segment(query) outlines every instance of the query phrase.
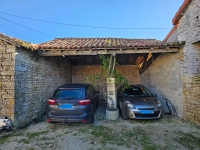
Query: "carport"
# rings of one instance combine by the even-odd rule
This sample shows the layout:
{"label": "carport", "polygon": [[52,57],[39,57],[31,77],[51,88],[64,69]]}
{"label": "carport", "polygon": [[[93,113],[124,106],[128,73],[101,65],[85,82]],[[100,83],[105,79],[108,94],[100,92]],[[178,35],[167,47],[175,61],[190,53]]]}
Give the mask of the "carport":
{"label": "carport", "polygon": [[171,98],[180,109],[181,111],[183,106],[175,102],[182,102],[182,85],[180,77],[180,70],[179,53],[183,43],[166,43],[153,39],[134,39],[112,38],[59,38],[40,44],[33,44],[3,35],[1,35],[0,50],[2,52],[1,61],[2,70],[0,76],[2,82],[0,88],[2,93],[1,97],[3,100],[0,109],[0,114],[7,116],[14,122],[14,125],[22,127],[30,123],[35,119],[43,115],[46,111],[47,100],[52,94],[56,88],[62,84],[69,83],[82,83],[86,82],[86,77],[91,74],[96,73],[100,70],[101,61],[98,55],[115,55],[118,64],[116,69],[123,74],[130,84],[142,84],[149,88],[152,93],[156,93],[160,101],[163,96],[171,95]]}
{"label": "carport", "polygon": [[[58,56],[65,57],[70,60],[71,64],[72,64],[72,68],[78,66],[96,66],[101,64],[101,61],[98,55],[116,55],[117,62],[119,66],[130,65],[134,65],[138,67],[136,74],[139,72],[141,75],[161,53],[174,53],[178,52],[181,45],[181,43],[165,43],[161,41],[153,39],[134,39],[112,38],[56,38],[56,39],[40,44],[38,50],[38,54],[41,56]],[[86,73],[80,73],[80,77],[81,76]],[[72,81],[76,82],[75,79]],[[73,73],[72,76],[73,79]],[[83,82],[85,81],[80,81]]]}
{"label": "carport", "polygon": [[[118,64],[117,70],[124,75],[130,84],[143,84],[149,88],[151,92],[156,93],[163,104],[165,106],[163,98],[163,92],[159,93],[159,90],[155,90],[163,87],[156,87],[151,83],[150,74],[142,76],[145,71],[161,54],[172,54],[178,53],[182,43],[166,43],[153,39],[134,39],[112,38],[55,38],[57,39],[40,44],[37,52],[40,56],[45,57],[62,57],[69,60],[72,66],[72,83],[82,83],[86,82],[86,77],[91,74],[98,72],[101,62],[99,55],[116,55],[116,60]],[[160,63],[159,69],[162,70],[162,67],[166,68],[165,64]],[[165,107],[164,109],[166,112],[167,110]],[[170,81],[166,81],[171,83],[171,78]],[[170,66],[167,67],[170,69]],[[156,76],[156,74],[153,75]]]}

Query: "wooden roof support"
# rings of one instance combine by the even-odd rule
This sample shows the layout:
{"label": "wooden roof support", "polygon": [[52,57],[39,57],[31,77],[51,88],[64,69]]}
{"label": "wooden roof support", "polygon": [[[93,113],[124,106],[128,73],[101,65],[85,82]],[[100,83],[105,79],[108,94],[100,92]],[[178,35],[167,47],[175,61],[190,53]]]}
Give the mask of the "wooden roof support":
{"label": "wooden roof support", "polygon": [[166,47],[168,48],[164,48],[160,49],[161,48],[155,49],[154,48],[148,49],[136,49],[138,50],[132,49],[125,49],[127,50],[118,49],[112,50],[114,49],[108,50],[108,48],[105,52],[105,49],[98,49],[80,50],[66,50],[62,49],[62,50],[57,49],[53,50],[38,50],[38,54],[42,56],[60,56],[64,55],[66,56],[83,55],[90,55],[107,54],[128,54],[145,53],[161,53],[178,52],[179,50],[179,48],[172,48]]}

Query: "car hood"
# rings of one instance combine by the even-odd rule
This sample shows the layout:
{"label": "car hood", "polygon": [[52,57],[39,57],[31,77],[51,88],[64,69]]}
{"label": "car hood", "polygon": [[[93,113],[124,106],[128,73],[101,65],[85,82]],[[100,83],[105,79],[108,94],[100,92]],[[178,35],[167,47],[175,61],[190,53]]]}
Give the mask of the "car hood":
{"label": "car hood", "polygon": [[125,100],[130,102],[131,103],[137,108],[141,108],[145,107],[145,109],[147,105],[149,109],[150,108],[154,108],[157,107],[157,101],[155,97],[125,97]]}

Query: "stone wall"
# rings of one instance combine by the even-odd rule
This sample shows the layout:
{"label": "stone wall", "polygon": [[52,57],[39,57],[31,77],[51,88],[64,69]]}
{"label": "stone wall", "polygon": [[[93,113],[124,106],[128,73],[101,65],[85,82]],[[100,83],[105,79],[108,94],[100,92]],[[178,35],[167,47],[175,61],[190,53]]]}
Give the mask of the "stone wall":
{"label": "stone wall", "polygon": [[21,49],[18,48],[16,51],[15,70],[15,125],[21,127],[30,123],[34,119],[42,115],[46,112],[47,101],[49,97],[51,97],[55,89],[59,86],[66,83],[71,83],[72,78],[71,71],[71,65],[69,61],[65,58],[61,57],[39,57],[36,53],[29,50]]}
{"label": "stone wall", "polygon": [[200,125],[200,82],[197,82],[195,78],[196,78],[196,76],[200,74],[200,44],[191,44],[190,42],[186,42],[186,43],[182,51],[180,58],[180,63],[181,73],[182,71],[181,77],[183,85],[184,103],[184,118],[189,121],[193,122]]}
{"label": "stone wall", "polygon": [[[97,73],[100,71],[100,66],[98,65],[86,65],[88,66],[81,65],[83,66],[80,65],[76,66],[72,66],[72,82],[75,83],[86,83],[86,79],[90,74]],[[116,67],[117,70],[124,75],[130,84],[139,84],[140,82],[140,78],[138,66],[134,65],[121,65]],[[100,91],[102,91],[102,87],[97,85],[96,89]],[[100,94],[99,99],[103,99],[102,94],[101,96]]]}
{"label": "stone wall", "polygon": [[141,76],[141,83],[147,87],[153,94],[157,94],[158,96],[157,97],[161,102],[163,106],[163,110],[165,114],[166,113],[170,111],[166,108],[166,103],[164,97],[168,98],[172,103],[175,107],[177,111],[179,117],[183,117],[183,104],[182,85],[180,69],[179,54],[180,53],[165,53],[161,54]]}
{"label": "stone wall", "polygon": [[140,77],[139,70],[139,66],[135,65],[120,65],[115,68],[121,73],[121,74],[125,76],[125,77],[128,81],[129,84],[140,84]]}
{"label": "stone wall", "polygon": [[[98,73],[100,70],[100,66],[96,65],[80,66],[81,65],[77,66],[73,66],[72,69],[72,82],[75,83],[85,83],[86,81],[87,76],[94,73]],[[138,66],[134,65],[120,65],[115,68],[123,75],[124,75],[126,79],[127,79],[130,84],[140,84],[140,78]]]}
{"label": "stone wall", "polygon": [[177,42],[178,41],[177,34],[177,29],[174,30],[174,31],[167,40],[167,42]]}
{"label": "stone wall", "polygon": [[15,46],[11,45],[8,44],[0,40],[0,116],[7,116],[11,119],[14,120],[14,79],[15,61]]}
{"label": "stone wall", "polygon": [[185,115],[184,116],[185,119],[195,123],[200,124],[200,82],[196,82],[194,78],[195,78],[196,75],[200,74],[200,21],[200,1],[198,0],[192,0],[190,4],[184,14],[179,21],[177,30],[178,40],[179,41],[186,41],[185,45],[182,51],[181,50],[180,62],[181,72],[183,87],[183,91],[185,99],[184,100]]}

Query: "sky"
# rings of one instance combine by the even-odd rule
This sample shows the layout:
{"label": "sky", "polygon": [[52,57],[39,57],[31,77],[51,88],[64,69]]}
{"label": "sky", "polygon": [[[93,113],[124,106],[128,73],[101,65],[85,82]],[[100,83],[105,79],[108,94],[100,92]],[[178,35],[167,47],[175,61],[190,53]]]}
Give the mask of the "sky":
{"label": "sky", "polygon": [[[70,0],[72,1],[66,0],[0,0],[0,33],[23,40],[34,43],[41,43],[58,38],[119,38],[154,39],[163,40],[167,35],[172,27],[172,20],[184,0]],[[146,28],[160,28],[158,29],[144,29]],[[96,28],[98,27],[107,27],[105,28]],[[119,29],[112,29],[114,28],[121,28]],[[37,20],[43,20],[41,21],[35,21]],[[24,19],[29,18],[31,19]],[[56,23],[49,23],[54,22]]]}

